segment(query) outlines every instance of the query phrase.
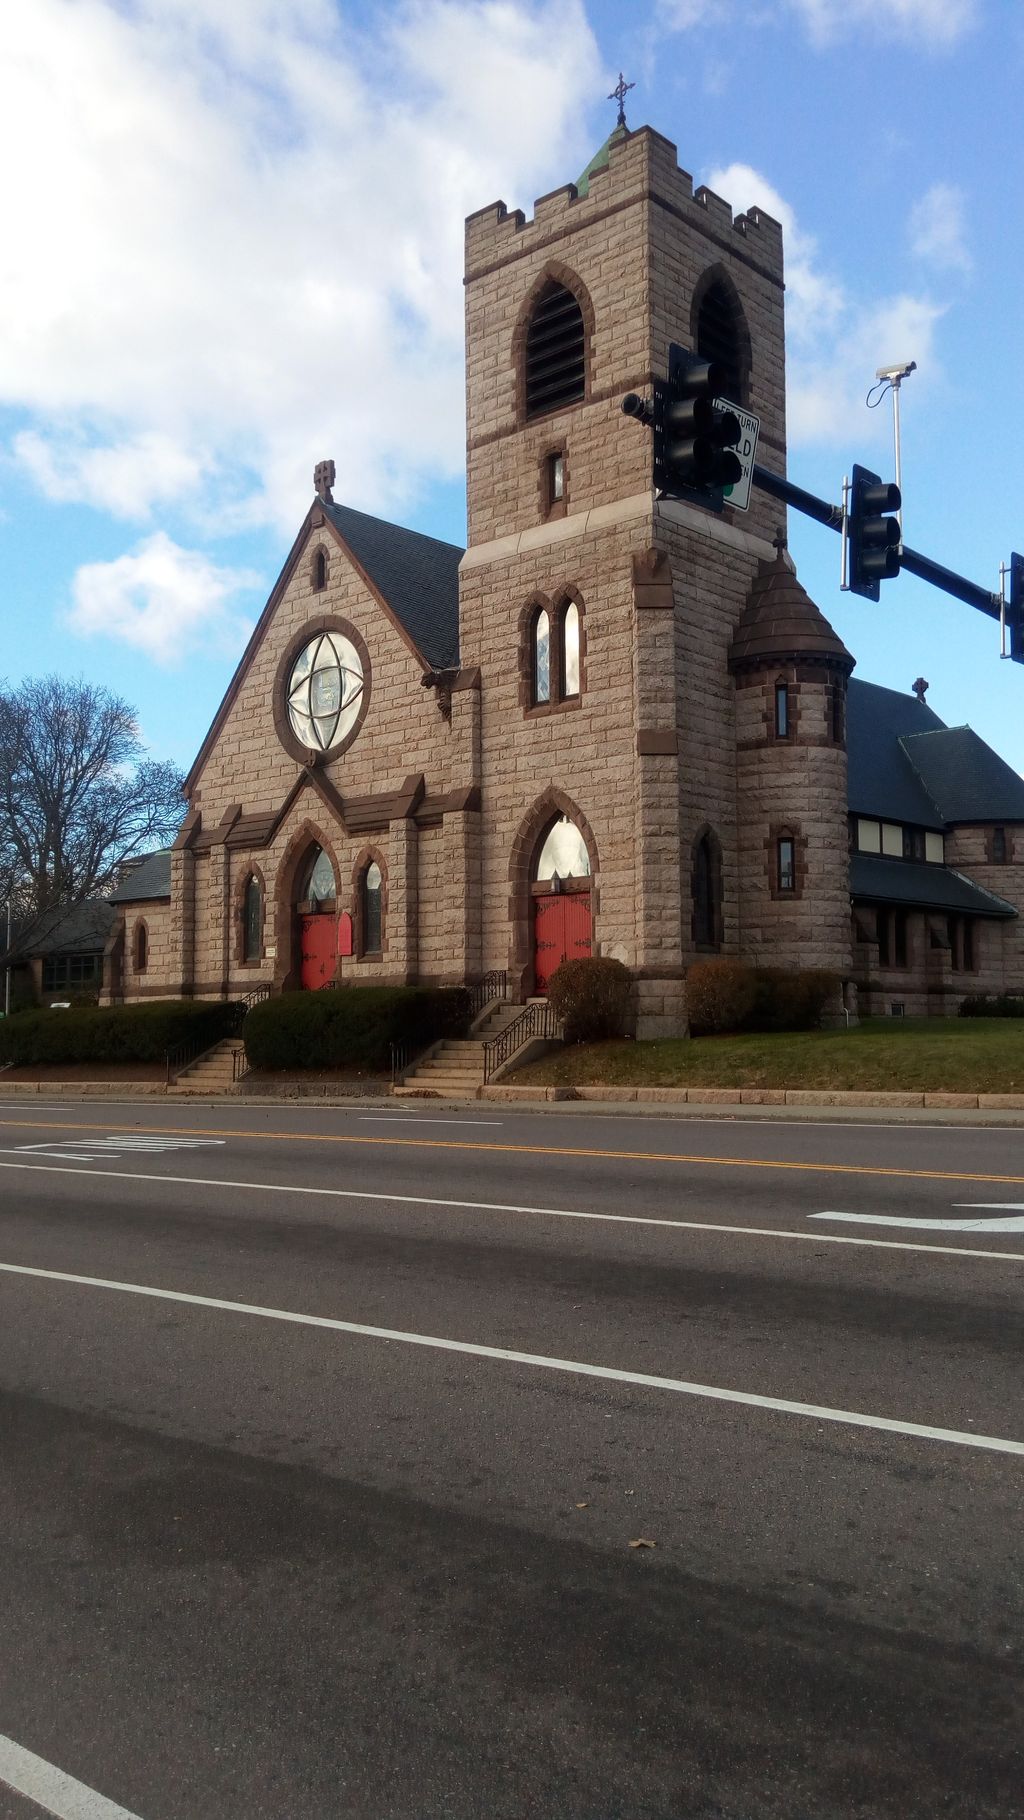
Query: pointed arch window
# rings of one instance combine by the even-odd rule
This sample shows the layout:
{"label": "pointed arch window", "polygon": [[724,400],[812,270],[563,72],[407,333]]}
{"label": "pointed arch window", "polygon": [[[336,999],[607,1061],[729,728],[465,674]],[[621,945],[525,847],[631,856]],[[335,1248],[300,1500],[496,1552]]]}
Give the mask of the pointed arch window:
{"label": "pointed arch window", "polygon": [[145,922],[141,921],[136,925],[134,947],[134,971],[141,974],[146,971],[148,963],[148,930]]}
{"label": "pointed arch window", "polygon": [[243,900],[243,928],[242,957],[245,962],[258,961],[262,955],[263,919],[263,894],[260,882],[255,875],[251,875],[246,884]]}
{"label": "pointed arch window", "polygon": [[330,858],[321,847],[315,846],[309,856],[304,873],[304,883],[299,895],[300,902],[311,903],[318,906],[336,901],[337,890],[333,867]]}
{"label": "pointed arch window", "polygon": [[365,869],[362,877],[361,890],[362,952],[366,955],[376,955],[381,953],[383,948],[383,878],[381,868],[376,860],[371,860]]}
{"label": "pointed arch window", "polygon": [[550,616],[546,608],[539,608],[533,616],[531,638],[532,701],[535,706],[548,704],[551,699],[551,651]]}
{"label": "pointed arch window", "polygon": [[564,286],[553,280],[542,292],[534,306],[527,329],[525,355],[525,408],[527,419],[563,408],[584,399],[586,384],[586,337],[583,313],[577,298]]}
{"label": "pointed arch window", "polygon": [[700,300],[695,330],[697,350],[701,356],[719,365],[723,370],[723,395],[739,404],[745,404],[746,334],[741,309],[737,301],[723,282],[716,280],[709,283]]}
{"label": "pointed arch window", "polygon": [[573,601],[568,601],[562,609],[559,618],[560,694],[562,699],[569,699],[580,695],[580,617],[578,605]]}
{"label": "pointed arch window", "polygon": [[311,580],[313,591],[321,591],[326,587],[328,576],[328,567],[326,550],[322,546],[318,546],[313,556]]}
{"label": "pointed arch window", "polygon": [[721,846],[713,830],[707,827],[697,838],[693,846],[691,883],[692,897],[692,934],[695,947],[704,950],[719,951],[722,944],[722,863]]}
{"label": "pointed arch window", "polygon": [[560,814],[550,823],[540,845],[533,874],[534,882],[549,883],[557,877],[559,881],[589,879],[591,875],[590,855],[582,831],[567,815]]}

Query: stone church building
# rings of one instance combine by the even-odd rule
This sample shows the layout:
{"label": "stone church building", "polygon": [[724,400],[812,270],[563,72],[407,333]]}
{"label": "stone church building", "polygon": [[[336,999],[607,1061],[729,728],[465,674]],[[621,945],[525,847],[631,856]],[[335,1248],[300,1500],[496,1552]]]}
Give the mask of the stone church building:
{"label": "stone church building", "polygon": [[754,491],[748,513],[659,500],[653,490],[651,436],[621,415],[623,394],[648,391],[674,340],[724,363],[731,397],[761,417],[760,462],[782,475],[786,461],[783,249],[780,225],[758,210],[741,216],[679,169],[675,147],[654,131],[617,129],[580,181],[538,200],[532,219],[492,204],[466,222],[467,550],[356,513],[332,497],[333,463],[317,466],[313,502],[186,781],[187,813],[176,844],[123,884],[103,966],[105,999],[242,996],[262,984],[276,990],[365,982],[476,982],[494,970],[514,1001],[540,993],[565,955],[612,954],[632,970],[640,1036],[685,1030],[687,968],[714,953],[765,965],[833,968],[863,1011],[948,1011],[965,992],[1024,986],[1019,870],[1024,861],[1024,782],[968,729],[948,730],[919,698],[850,681],[854,659],[800,585],[778,530],[782,508]]}

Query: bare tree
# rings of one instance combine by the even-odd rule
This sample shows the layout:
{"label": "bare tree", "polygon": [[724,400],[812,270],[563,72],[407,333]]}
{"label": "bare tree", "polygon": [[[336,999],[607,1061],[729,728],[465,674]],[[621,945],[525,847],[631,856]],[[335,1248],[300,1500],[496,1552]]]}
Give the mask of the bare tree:
{"label": "bare tree", "polygon": [[[102,687],[51,676],[26,680],[16,687],[0,686],[0,905],[11,903],[20,934],[11,952],[23,951],[30,936],[60,912],[114,887],[125,862],[172,839],[183,816],[182,777],[173,765],[149,760],[139,737],[136,715],[129,703]],[[6,948],[5,928],[0,928],[0,948]]]}

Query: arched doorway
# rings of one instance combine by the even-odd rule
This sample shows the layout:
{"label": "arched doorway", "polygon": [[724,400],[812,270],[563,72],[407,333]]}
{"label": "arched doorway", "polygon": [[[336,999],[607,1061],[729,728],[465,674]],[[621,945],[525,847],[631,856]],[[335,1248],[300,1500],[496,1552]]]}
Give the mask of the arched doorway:
{"label": "arched doorway", "polygon": [[295,907],[297,926],[297,947],[300,958],[299,984],[303,990],[318,990],[334,980],[337,966],[337,887],[331,860],[321,846],[313,845],[297,875],[298,886]]}
{"label": "arched doorway", "polygon": [[566,814],[556,815],[547,825],[538,842],[531,871],[531,892],[534,992],[546,994],[551,977],[563,960],[589,957],[592,952],[591,872],[589,853],[582,832]]}

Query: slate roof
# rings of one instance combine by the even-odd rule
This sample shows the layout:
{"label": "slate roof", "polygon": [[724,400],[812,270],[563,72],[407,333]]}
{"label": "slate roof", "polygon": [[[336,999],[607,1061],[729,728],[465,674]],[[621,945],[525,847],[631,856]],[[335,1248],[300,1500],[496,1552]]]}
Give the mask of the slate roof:
{"label": "slate roof", "polygon": [[939,717],[915,696],[851,678],[847,689],[848,808],[853,812],[942,831],[946,821],[901,742],[909,735],[947,730]]}
{"label": "slate roof", "polygon": [[101,899],[89,899],[64,911],[56,910],[42,917],[38,927],[27,941],[25,952],[32,955],[46,955],[58,953],[100,953],[104,948],[117,914],[110,903]]}
{"label": "slate roof", "polygon": [[964,912],[994,918],[1008,918],[1018,915],[1015,907],[947,867],[855,854],[850,858],[850,889],[853,900],[910,905],[944,911]]}
{"label": "slate roof", "polygon": [[762,561],[734,633],[728,655],[731,669],[770,660],[808,658],[829,661],[849,673],[855,662],[838,635],[807,594],[781,549],[773,562]]}
{"label": "slate roof", "polygon": [[109,903],[135,902],[171,898],[171,849],[163,849],[144,856],[117,888],[110,894]]}
{"label": "slate roof", "polygon": [[458,569],[463,553],[462,548],[395,525],[333,502],[322,507],[363,569],[398,618],[415,645],[433,667],[441,669],[457,666],[459,657]]}
{"label": "slate roof", "polygon": [[947,823],[1011,821],[1024,820],[1024,779],[969,727],[918,731],[903,738],[903,749]]}

